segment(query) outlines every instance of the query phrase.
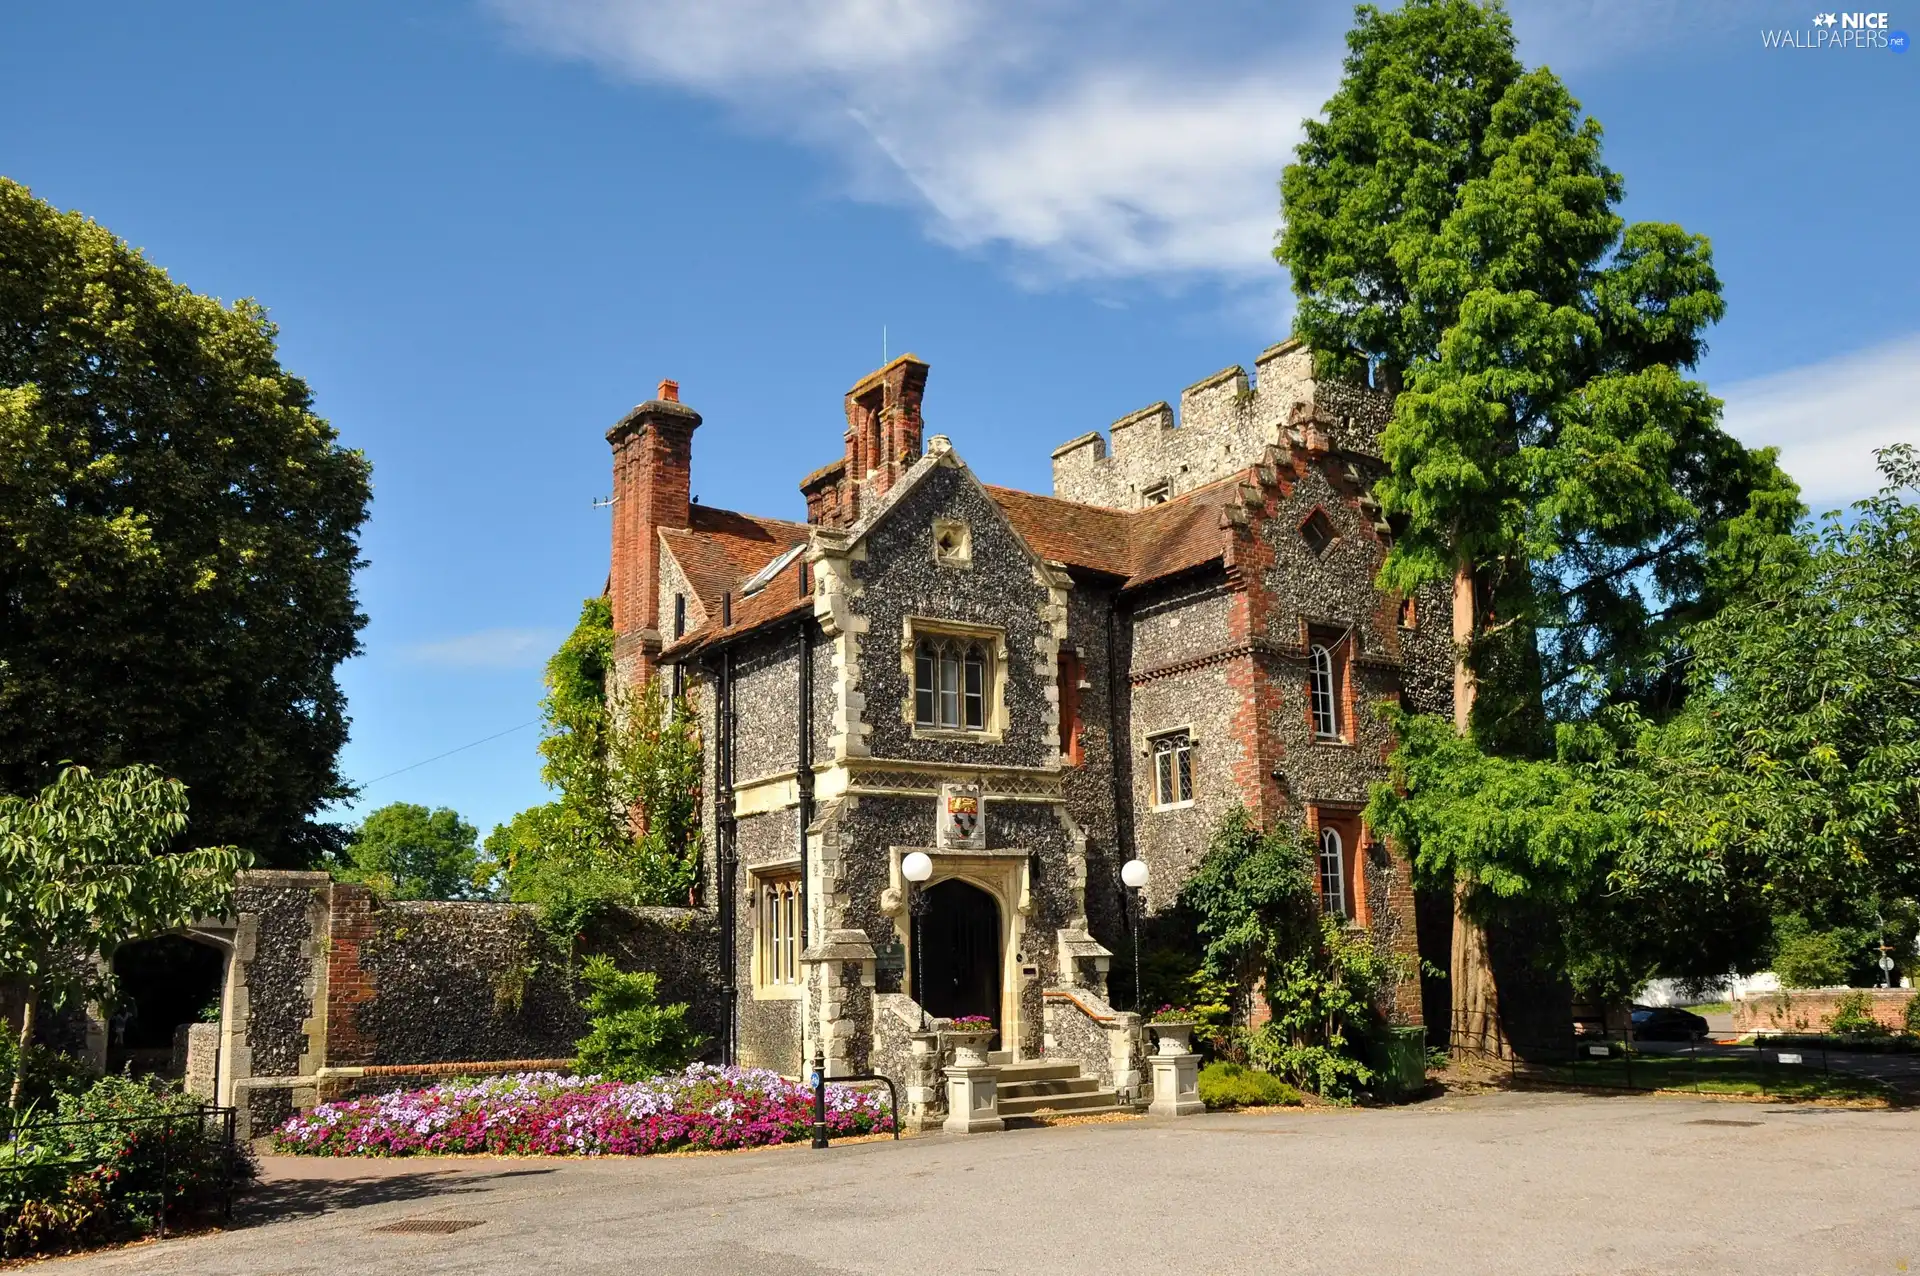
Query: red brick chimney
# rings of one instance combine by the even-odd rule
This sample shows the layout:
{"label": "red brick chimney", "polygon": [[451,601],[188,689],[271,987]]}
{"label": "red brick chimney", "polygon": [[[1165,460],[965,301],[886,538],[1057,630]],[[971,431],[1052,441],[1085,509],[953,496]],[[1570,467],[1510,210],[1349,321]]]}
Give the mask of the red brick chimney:
{"label": "red brick chimney", "polygon": [[883,497],[900,476],[921,456],[923,430],[922,403],[930,365],[907,353],[862,379],[844,398],[847,422],[844,484],[847,490],[839,503],[839,516],[849,523]]}
{"label": "red brick chimney", "polygon": [[652,674],[653,658],[661,648],[658,588],[659,566],[658,531],[663,528],[687,528],[690,520],[691,439],[702,416],[680,403],[678,382],[662,380],[655,398],[637,406],[611,428],[606,436],[612,448],[614,476],[610,590],[615,641],[615,662],[627,686],[638,687]]}

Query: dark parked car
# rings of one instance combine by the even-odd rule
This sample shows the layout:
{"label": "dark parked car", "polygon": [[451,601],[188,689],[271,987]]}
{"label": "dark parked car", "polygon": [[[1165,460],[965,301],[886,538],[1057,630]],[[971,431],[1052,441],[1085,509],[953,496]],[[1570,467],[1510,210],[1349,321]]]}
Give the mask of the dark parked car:
{"label": "dark parked car", "polygon": [[1703,1017],[1679,1007],[1633,1007],[1631,1017],[1634,1037],[1639,1040],[1656,1041],[1686,1041],[1706,1036],[1709,1024]]}

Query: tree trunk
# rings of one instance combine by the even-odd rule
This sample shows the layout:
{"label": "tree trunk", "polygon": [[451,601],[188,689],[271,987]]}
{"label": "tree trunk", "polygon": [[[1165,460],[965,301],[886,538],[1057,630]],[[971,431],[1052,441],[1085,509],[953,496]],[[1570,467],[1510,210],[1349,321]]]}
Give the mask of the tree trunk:
{"label": "tree trunk", "polygon": [[[1456,875],[1450,973],[1451,999],[1450,1049],[1455,1053],[1507,1055],[1507,1044],[1501,1024],[1498,993],[1493,976],[1485,931],[1466,911],[1467,884]],[[1462,560],[1455,570],[1452,605],[1452,634],[1455,650],[1454,693],[1453,701],[1456,730],[1463,736],[1469,734],[1476,687],[1466,655],[1475,633],[1476,609],[1475,582],[1471,566]]]}
{"label": "tree trunk", "polygon": [[18,1111],[23,1093],[27,1054],[35,1031],[38,990],[34,985],[29,984],[23,1001],[22,1020],[8,1106],[10,1111]]}

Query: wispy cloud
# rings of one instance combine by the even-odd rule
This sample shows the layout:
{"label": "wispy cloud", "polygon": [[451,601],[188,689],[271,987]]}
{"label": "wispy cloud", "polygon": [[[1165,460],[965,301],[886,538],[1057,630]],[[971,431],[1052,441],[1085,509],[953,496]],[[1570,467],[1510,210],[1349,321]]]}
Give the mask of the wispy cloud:
{"label": "wispy cloud", "polygon": [[[1338,83],[1350,5],[1255,5],[1239,0],[640,0],[482,0],[514,32],[549,54],[591,62],[623,78],[685,91],[730,108],[741,125],[794,140],[829,156],[848,196],[914,208],[933,239],[964,249],[1005,253],[1018,274],[1050,280],[1211,279],[1240,289],[1285,286],[1269,254],[1279,215],[1276,181],[1299,141],[1301,120],[1316,113]],[[1649,43],[1730,36],[1749,0],[1518,0],[1513,9],[1524,60],[1565,69],[1644,54]]]}
{"label": "wispy cloud", "polygon": [[559,643],[562,634],[546,629],[495,628],[443,639],[413,644],[403,649],[403,655],[411,663],[449,668],[474,669],[519,669],[539,667]]}
{"label": "wispy cloud", "polygon": [[1727,429],[1750,446],[1780,446],[1782,466],[1802,485],[1804,498],[1814,511],[1840,506],[1875,491],[1880,485],[1872,450],[1899,441],[1920,443],[1920,332],[1883,345],[1721,388]]}
{"label": "wispy cloud", "polygon": [[1281,281],[1269,251],[1278,219],[1277,179],[1299,138],[1301,120],[1316,110],[1338,79],[1338,25],[1289,14],[1284,24],[1237,6],[1156,7],[1131,0],[765,0],[488,0],[525,38],[555,54],[586,59],[633,80],[679,88],[728,105],[746,126],[779,132],[831,156],[850,196],[914,207],[932,238],[964,249],[1006,252],[1021,273],[1093,280],[1208,276],[1231,283]]}

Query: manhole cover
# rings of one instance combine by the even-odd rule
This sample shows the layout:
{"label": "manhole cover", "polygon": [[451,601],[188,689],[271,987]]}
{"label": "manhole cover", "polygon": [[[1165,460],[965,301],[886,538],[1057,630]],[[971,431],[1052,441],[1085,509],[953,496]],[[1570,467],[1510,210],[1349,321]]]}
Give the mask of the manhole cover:
{"label": "manhole cover", "polygon": [[374,1228],[373,1232],[413,1234],[449,1234],[482,1225],[480,1220],[467,1220],[432,1218],[401,1220]]}
{"label": "manhole cover", "polygon": [[1693,1120],[1686,1123],[1690,1125],[1703,1126],[1730,1127],[1755,1127],[1765,1124],[1758,1121],[1705,1118]]}

